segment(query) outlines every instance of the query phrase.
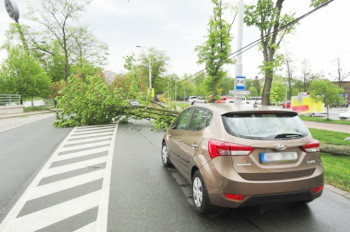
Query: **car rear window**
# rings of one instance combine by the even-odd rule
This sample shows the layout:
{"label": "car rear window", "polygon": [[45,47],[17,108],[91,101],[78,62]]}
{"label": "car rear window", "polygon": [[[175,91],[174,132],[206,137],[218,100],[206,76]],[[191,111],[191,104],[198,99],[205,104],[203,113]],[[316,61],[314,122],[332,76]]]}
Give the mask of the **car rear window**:
{"label": "car rear window", "polygon": [[300,119],[295,113],[277,112],[253,112],[251,113],[229,113],[222,116],[225,128],[228,133],[235,136],[245,138],[261,140],[265,140],[296,139],[310,135],[308,130]]}

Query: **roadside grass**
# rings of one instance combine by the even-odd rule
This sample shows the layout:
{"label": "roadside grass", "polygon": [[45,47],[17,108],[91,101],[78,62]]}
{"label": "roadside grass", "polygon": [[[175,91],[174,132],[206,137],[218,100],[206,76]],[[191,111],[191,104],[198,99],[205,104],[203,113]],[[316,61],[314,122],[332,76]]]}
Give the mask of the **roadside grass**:
{"label": "roadside grass", "polygon": [[320,143],[328,144],[341,145],[349,145],[350,147],[350,141],[345,141],[344,139],[348,137],[350,137],[350,133],[336,132],[325,130],[310,128],[309,129],[313,137],[314,138],[320,141]]}
{"label": "roadside grass", "polygon": [[324,175],[325,183],[330,184],[336,187],[344,190],[348,192],[350,192],[350,157],[348,156],[335,156],[325,153],[321,153],[321,158],[323,163],[324,169]]}
{"label": "roadside grass", "polygon": [[181,108],[182,109],[184,109],[192,104],[185,102],[184,102],[175,102],[175,105]]}
{"label": "roadside grass", "polygon": [[23,108],[23,111],[26,112],[32,112],[45,110],[49,110],[53,108],[54,107],[46,106],[35,106],[33,107],[27,107]]}
{"label": "roadside grass", "polygon": [[350,120],[335,120],[322,118],[312,117],[300,115],[299,117],[303,120],[306,121],[310,121],[319,122],[335,124],[348,125],[350,125]]}

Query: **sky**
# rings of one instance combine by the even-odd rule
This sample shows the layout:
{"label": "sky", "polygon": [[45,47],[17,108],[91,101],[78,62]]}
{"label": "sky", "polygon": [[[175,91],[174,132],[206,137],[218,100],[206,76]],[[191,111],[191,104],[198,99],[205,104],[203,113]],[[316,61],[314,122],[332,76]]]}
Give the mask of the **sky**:
{"label": "sky", "polygon": [[[164,51],[170,59],[168,73],[175,73],[181,77],[185,74],[192,74],[203,69],[203,65],[197,64],[198,57],[194,50],[196,46],[201,45],[205,40],[209,18],[212,13],[212,5],[210,0],[93,0],[80,18],[81,24],[89,25],[90,29],[98,38],[109,46],[108,64],[103,68],[117,73],[125,72],[123,67],[124,61],[123,56],[129,55],[133,53],[137,55],[151,47]],[[331,80],[336,74],[336,57],[340,57],[344,72],[350,72],[350,0],[337,0],[302,20],[293,33],[286,36],[279,53],[288,53],[293,62],[294,76],[301,77],[302,61],[307,59],[312,73],[320,73]],[[249,78],[262,77],[258,67],[262,62],[262,53],[256,46],[243,54],[243,75]],[[310,10],[308,0],[285,0],[283,10],[288,13],[295,13],[296,18]],[[5,41],[4,34],[12,21],[7,14],[3,3],[0,3],[0,45]],[[243,46],[259,38],[259,32],[256,28],[243,26]],[[26,14],[26,0],[15,0],[22,16]],[[232,45],[232,52],[237,51],[236,42],[237,27],[235,22],[232,31],[233,36]],[[226,65],[225,68],[232,78],[235,74],[235,65]],[[0,61],[6,58],[6,51],[0,50]],[[24,24],[30,24],[21,16],[20,22]],[[38,4],[41,0],[31,0],[31,4]],[[278,73],[285,74],[285,70],[281,69]],[[245,2],[254,2],[254,0],[245,0]],[[237,3],[237,0],[232,0],[231,3]],[[140,45],[144,48],[135,48]],[[233,16],[227,16],[229,20]]]}

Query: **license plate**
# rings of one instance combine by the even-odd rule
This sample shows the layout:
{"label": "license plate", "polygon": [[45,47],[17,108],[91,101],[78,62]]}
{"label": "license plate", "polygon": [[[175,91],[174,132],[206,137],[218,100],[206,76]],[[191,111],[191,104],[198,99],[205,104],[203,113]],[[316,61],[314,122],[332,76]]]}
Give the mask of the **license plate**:
{"label": "license plate", "polygon": [[284,162],[288,162],[297,161],[297,153],[295,152],[280,152],[276,153],[260,153],[260,162],[263,163],[269,163]]}

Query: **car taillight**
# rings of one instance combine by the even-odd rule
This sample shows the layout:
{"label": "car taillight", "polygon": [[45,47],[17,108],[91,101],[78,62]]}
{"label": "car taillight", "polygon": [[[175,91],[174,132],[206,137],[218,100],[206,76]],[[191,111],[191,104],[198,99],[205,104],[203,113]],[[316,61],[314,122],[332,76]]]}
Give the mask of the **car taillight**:
{"label": "car taillight", "polygon": [[245,197],[245,195],[232,194],[228,194],[226,193],[224,194],[226,198],[237,201],[242,201]]}
{"label": "car taillight", "polygon": [[314,194],[319,192],[323,189],[323,185],[318,186],[320,187],[314,188],[313,187],[312,191]]}
{"label": "car taillight", "polygon": [[214,140],[209,140],[208,147],[209,154],[212,159],[218,156],[245,156],[251,154],[254,150],[256,148],[230,143]]}
{"label": "car taillight", "polygon": [[306,152],[316,152],[320,151],[320,142],[316,140],[314,140],[314,141],[310,143],[303,146],[302,145],[302,150]]}

